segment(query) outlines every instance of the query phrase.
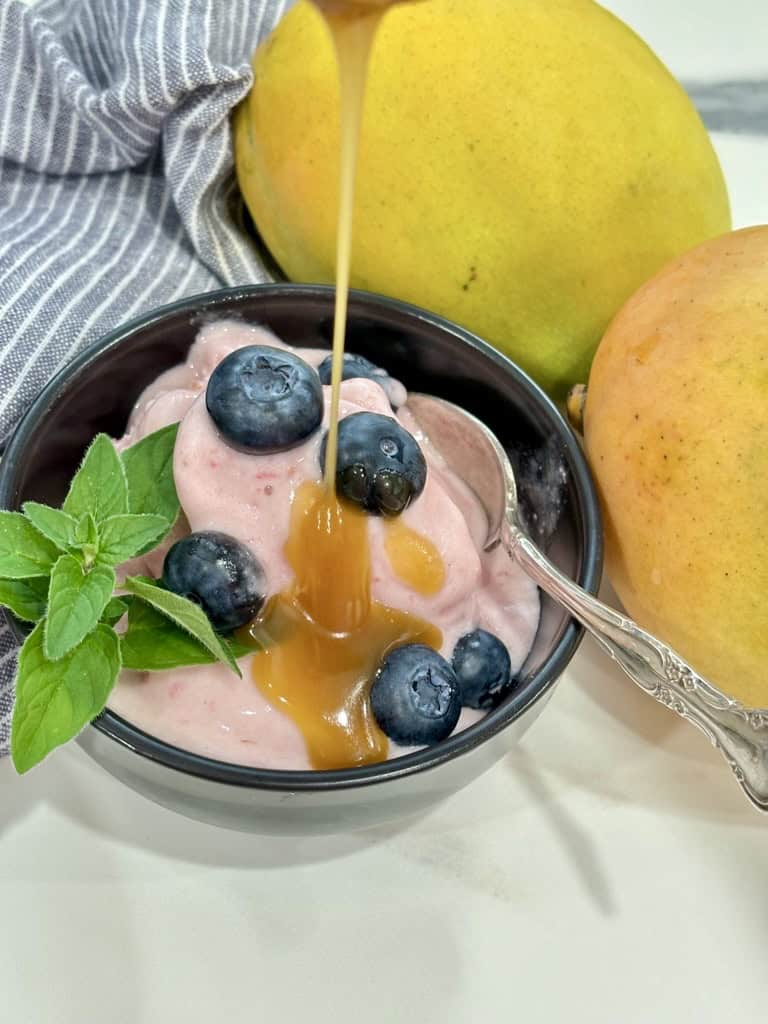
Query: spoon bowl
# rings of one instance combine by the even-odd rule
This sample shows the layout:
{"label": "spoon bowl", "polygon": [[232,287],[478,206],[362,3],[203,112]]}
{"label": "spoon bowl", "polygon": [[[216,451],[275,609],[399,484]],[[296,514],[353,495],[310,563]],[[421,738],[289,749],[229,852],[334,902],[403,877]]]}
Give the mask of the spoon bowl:
{"label": "spoon bowl", "polygon": [[410,394],[407,406],[421,429],[451,469],[467,482],[483,505],[488,519],[487,551],[501,543],[511,557],[544,590],[588,630],[602,648],[638,686],[706,734],[726,760],[747,797],[762,811],[768,811],[768,712],[747,707],[725,695],[700,675],[674,650],[629,619],[598,600],[555,567],[532,540],[520,514],[514,470],[505,451],[493,432],[473,415],[444,399],[422,394]]}

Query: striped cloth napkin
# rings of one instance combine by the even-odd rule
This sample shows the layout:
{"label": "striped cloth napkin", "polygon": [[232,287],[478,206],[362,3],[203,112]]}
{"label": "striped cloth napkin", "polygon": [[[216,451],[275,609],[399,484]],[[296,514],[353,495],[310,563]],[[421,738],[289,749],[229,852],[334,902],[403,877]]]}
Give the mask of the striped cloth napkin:
{"label": "striped cloth napkin", "polygon": [[[4,445],[19,418],[50,377],[84,345],[142,312],[187,295],[222,286],[265,281],[268,274],[239,226],[240,205],[234,175],[228,114],[252,83],[248,59],[255,45],[275,24],[290,0],[33,0],[0,0],[0,445]],[[5,620],[0,622],[0,756],[8,753],[16,649]]]}

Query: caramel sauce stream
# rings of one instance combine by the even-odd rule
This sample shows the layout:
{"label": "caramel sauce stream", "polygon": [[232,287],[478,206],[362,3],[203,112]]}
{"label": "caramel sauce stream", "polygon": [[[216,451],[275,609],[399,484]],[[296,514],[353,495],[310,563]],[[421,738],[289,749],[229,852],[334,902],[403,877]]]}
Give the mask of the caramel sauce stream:
{"label": "caramel sauce stream", "polygon": [[325,471],[325,482],[330,493],[334,487],[336,470],[340,390],[342,374],[350,273],[355,181],[367,70],[375,36],[385,8],[340,8],[336,5],[333,10],[323,12],[334,42],[339,73],[341,116],[339,204],[337,230],[335,306],[332,350],[331,403]]}

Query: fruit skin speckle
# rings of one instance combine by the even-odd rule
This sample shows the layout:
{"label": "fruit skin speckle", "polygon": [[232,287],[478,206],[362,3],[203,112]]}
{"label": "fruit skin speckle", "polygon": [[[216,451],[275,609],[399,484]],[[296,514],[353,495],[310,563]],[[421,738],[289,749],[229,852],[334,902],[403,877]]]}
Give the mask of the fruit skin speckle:
{"label": "fruit skin speckle", "polygon": [[266,346],[246,346],[231,353],[221,361],[211,375],[206,390],[206,408],[220,434],[231,447],[254,454],[267,454],[287,450],[300,444],[319,428],[323,414],[323,394],[320,379],[316,371],[294,353]]}
{"label": "fruit skin speckle", "polygon": [[459,683],[462,705],[476,709],[489,710],[498,705],[511,689],[513,683],[509,653],[503,643],[493,634],[479,628],[459,638],[452,654],[451,663]]}
{"label": "fruit skin speckle", "polygon": [[380,728],[393,741],[404,746],[433,744],[447,738],[456,726],[461,710],[458,681],[449,663],[433,649],[421,644],[407,644],[393,650],[383,660],[376,674],[371,690],[371,705],[374,716]]}
{"label": "fruit skin speckle", "polygon": [[267,588],[265,575],[262,567],[249,548],[230,536],[214,531],[201,531],[187,536],[176,542],[167,553],[163,567],[162,582],[168,590],[195,601],[203,608],[215,630],[228,632],[245,625],[252,620],[264,604]]}
{"label": "fruit skin speckle", "polygon": [[[414,437],[392,418],[378,413],[358,412],[346,417],[339,422],[336,489],[339,496],[361,506],[369,512],[389,516],[398,515],[421,494],[426,483],[427,465],[420,447]],[[327,436],[323,438],[320,451],[320,463],[324,470]]]}

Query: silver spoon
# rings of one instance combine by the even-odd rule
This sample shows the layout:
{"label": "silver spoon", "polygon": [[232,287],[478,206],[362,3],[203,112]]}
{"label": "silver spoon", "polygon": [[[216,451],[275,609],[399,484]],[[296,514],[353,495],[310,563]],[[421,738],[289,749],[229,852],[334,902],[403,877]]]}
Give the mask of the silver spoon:
{"label": "silver spoon", "polygon": [[484,550],[490,550],[500,544],[538,586],[569,611],[636,684],[661,703],[704,732],[726,760],[747,796],[760,810],[768,811],[768,712],[747,707],[721,693],[668,646],[639,627],[636,623],[596,599],[558,570],[535,545],[525,531],[519,518],[515,475],[505,451],[493,433],[473,415],[447,401],[431,396],[411,393],[406,406],[449,467],[475,491],[488,516],[488,534]]}

